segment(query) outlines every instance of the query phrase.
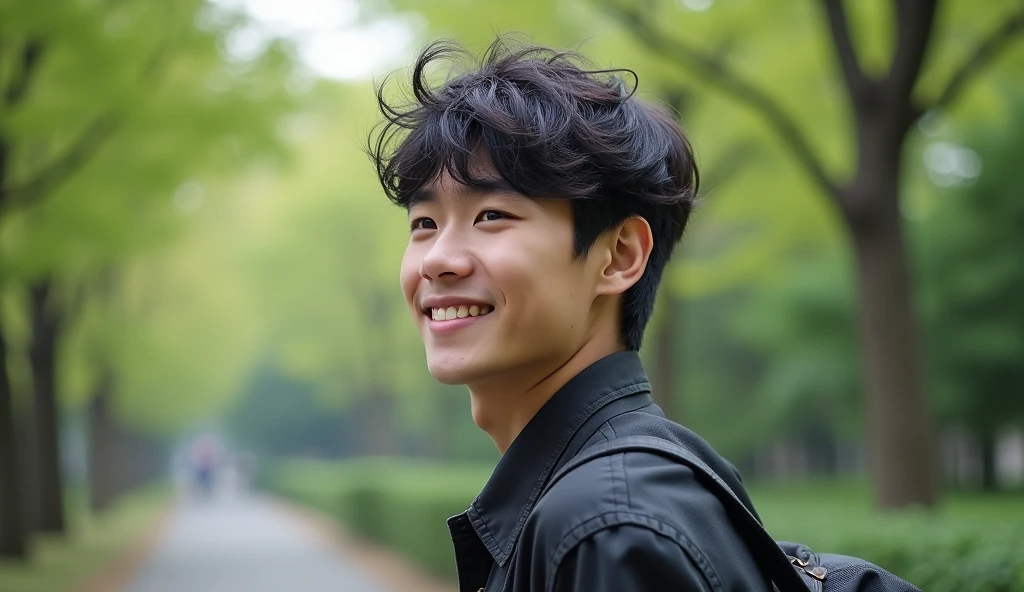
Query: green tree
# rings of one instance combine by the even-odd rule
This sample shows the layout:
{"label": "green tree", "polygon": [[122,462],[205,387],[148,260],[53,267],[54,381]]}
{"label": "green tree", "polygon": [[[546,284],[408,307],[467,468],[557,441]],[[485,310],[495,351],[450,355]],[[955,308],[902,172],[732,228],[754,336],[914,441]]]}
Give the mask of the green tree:
{"label": "green tree", "polygon": [[[1019,97],[1010,107],[985,118],[973,117],[920,140],[927,145],[921,165],[910,167],[908,196],[914,253],[920,262],[917,278],[919,313],[927,338],[928,377],[934,406],[945,425],[965,427],[976,437],[982,451],[982,486],[995,488],[994,444],[999,428],[1024,419],[1024,402],[1018,387],[1024,380],[1024,344],[1019,333],[1024,318],[1019,300],[1012,295],[1024,288],[1024,275],[1019,264],[1024,211],[1019,197],[1020,173],[1015,160],[1024,149],[1015,132],[1021,125],[1023,112]],[[812,424],[822,424],[835,438],[860,427],[862,413],[855,394],[861,389],[855,351],[848,337],[855,313],[846,279],[847,263],[841,260],[818,257],[807,260],[793,260],[774,286],[766,286],[750,297],[734,318],[734,334],[758,347],[770,360],[759,386],[754,412],[773,437],[806,429]]]}
{"label": "green tree", "polygon": [[[111,261],[169,236],[170,192],[191,169],[210,168],[245,157],[254,143],[262,149],[273,145],[274,130],[269,121],[289,104],[279,82],[286,77],[290,59],[282,47],[273,47],[248,64],[230,60],[221,48],[239,18],[194,0],[163,4],[157,9],[140,3],[89,4],[52,0],[45,2],[4,4],[0,16],[3,104],[0,114],[0,233],[0,266],[3,288],[29,285],[34,334],[28,350],[34,377],[34,422],[38,427],[43,527],[53,531],[63,529],[59,470],[56,378],[58,343],[75,290],[74,282]],[[0,498],[0,554],[17,556],[26,553],[17,497],[19,477],[13,438],[10,381],[0,372]],[[0,347],[4,367],[12,351],[6,340]]]}
{"label": "green tree", "polygon": [[[756,18],[761,34],[741,35],[736,27],[726,36],[732,18],[720,17],[710,34],[683,37],[668,32],[674,23],[689,31],[700,30],[702,20],[694,15],[681,15],[677,6],[654,2],[641,5],[601,2],[602,8],[652,52],[694,73],[762,117],[822,194],[829,198],[843,220],[855,253],[856,288],[865,377],[871,461],[878,502],[883,506],[934,505],[938,494],[937,451],[922,379],[919,346],[912,305],[911,275],[899,205],[905,140],[915,122],[926,112],[950,109],[975,79],[1024,28],[1024,9],[1011,5],[965,56],[956,58],[956,68],[939,67],[944,84],[922,74],[926,59],[949,52],[935,38],[937,2],[930,0],[894,2],[887,16],[875,3],[859,7],[852,20],[842,0],[824,0],[817,28],[803,7],[771,5],[771,14],[749,9],[744,17]],[[786,78],[768,82],[736,65],[735,55],[756,50],[768,55],[784,45],[794,51],[793,37],[782,42],[778,32],[795,33],[791,27],[764,26],[782,16],[806,22],[817,46],[824,35],[817,32],[824,27],[832,45],[843,91],[829,90],[830,98],[842,98],[849,110],[851,126],[841,137],[850,138],[852,149],[847,163],[833,171],[805,130],[771,88]],[[886,22],[892,32],[892,39],[874,40],[870,52],[856,51],[857,42],[864,46],[867,35],[851,27],[851,22],[863,26],[870,22]],[[946,18],[966,18],[967,7],[947,3]],[[707,51],[726,44],[729,53]]]}

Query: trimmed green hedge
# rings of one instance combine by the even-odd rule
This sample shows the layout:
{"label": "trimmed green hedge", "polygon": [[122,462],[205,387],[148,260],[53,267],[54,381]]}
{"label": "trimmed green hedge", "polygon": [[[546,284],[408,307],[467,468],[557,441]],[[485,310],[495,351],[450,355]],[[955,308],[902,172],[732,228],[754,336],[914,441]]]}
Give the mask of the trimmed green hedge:
{"label": "trimmed green hedge", "polygon": [[359,535],[397,550],[437,575],[454,580],[455,570],[452,545],[446,523],[447,518],[465,510],[486,482],[491,470],[487,467],[417,462],[392,459],[363,459],[341,463],[293,461],[271,468],[261,478],[262,485],[269,490],[332,516]]}
{"label": "trimmed green hedge", "polygon": [[870,492],[864,487],[852,484],[817,484],[752,488],[751,494],[764,522],[776,538],[783,540],[799,540],[820,551],[863,557],[904,578],[928,592],[1024,592],[1024,497],[1023,493],[986,495],[956,493],[948,494],[937,512],[911,511],[882,513],[872,509]]}
{"label": "trimmed green hedge", "polygon": [[[850,483],[805,483],[751,488],[750,492],[763,520],[776,539],[804,542],[816,551],[853,555],[867,559],[897,574],[929,592],[1024,592],[1024,495],[950,495],[940,510],[933,514],[918,512],[882,514],[871,509],[869,492],[861,485]],[[454,579],[455,568],[445,519],[466,509],[488,478],[492,468],[388,459],[370,459],[337,463],[289,461],[267,471],[262,478],[265,488],[329,514],[362,536],[394,548],[439,576]]]}

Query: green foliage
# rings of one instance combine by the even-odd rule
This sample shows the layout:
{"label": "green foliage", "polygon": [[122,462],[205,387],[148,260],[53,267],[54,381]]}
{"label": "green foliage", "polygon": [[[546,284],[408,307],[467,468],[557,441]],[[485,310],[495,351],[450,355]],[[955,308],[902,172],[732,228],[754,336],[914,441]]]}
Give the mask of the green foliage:
{"label": "green foliage", "polygon": [[[212,222],[225,207],[212,179],[287,158],[276,123],[300,101],[281,84],[296,70],[289,47],[277,41],[244,61],[226,52],[227,40],[246,17],[197,0],[177,0],[154,7],[137,2],[91,3],[47,0],[33,3],[4,3],[0,9],[0,34],[8,51],[0,52],[0,79],[9,84],[18,78],[21,49],[34,42],[42,49],[21,101],[0,110],[0,138],[10,158],[0,175],[4,198],[0,218],[0,283],[9,288],[42,276],[55,278],[59,306],[68,318],[69,337],[61,344],[58,377],[62,401],[71,407],[88,400],[100,369],[111,364],[116,369],[119,415],[135,424],[166,431],[215,410],[232,392],[251,351],[254,325],[245,321],[237,284],[216,265],[200,265],[208,274],[195,274],[196,262],[224,262],[227,258]],[[13,358],[17,363],[24,355],[27,335],[13,341]],[[31,194],[19,190],[43,179],[42,189]],[[175,253],[158,250],[176,240],[182,245]],[[88,132],[100,121],[103,133]]]}
{"label": "green foliage", "polygon": [[343,450],[340,433],[344,433],[344,419],[341,414],[324,410],[315,400],[313,390],[308,384],[296,381],[269,368],[261,368],[255,372],[242,394],[225,415],[224,423],[232,442],[236,445],[259,454],[268,456],[291,455],[339,455]]}
{"label": "green foliage", "polygon": [[[1019,161],[1024,145],[1019,131],[1024,125],[1024,94],[1019,94],[1008,119],[998,124],[981,122],[933,139],[931,150],[959,150],[960,158],[968,158],[972,149],[980,165],[980,175],[943,188],[936,188],[929,210],[915,225],[926,316],[929,322],[929,358],[938,409],[946,421],[963,423],[980,433],[992,433],[1005,422],[1024,419],[1024,397],[1020,396],[1024,377],[1024,302],[1017,296],[1024,291],[1024,270],[1019,255],[1024,249],[1024,204],[1020,192],[1024,177]],[[944,182],[941,170],[931,172]],[[961,147],[948,143],[959,141]]]}
{"label": "green foliage", "polygon": [[854,317],[855,311],[846,267],[834,259],[811,257],[795,263],[784,280],[763,289],[744,303],[732,320],[731,328],[738,338],[775,354],[758,383],[754,413],[778,436],[792,429],[802,429],[815,425],[827,425],[834,432],[847,432],[859,427],[858,402],[861,385],[855,335]]}
{"label": "green foliage", "polygon": [[[291,67],[284,47],[274,46],[250,64],[234,63],[223,55],[221,45],[237,17],[214,16],[204,3],[188,0],[163,3],[158,11],[136,3],[101,4],[49,0],[44,2],[4,4],[0,31],[13,50],[35,38],[43,49],[22,103],[0,115],[0,137],[11,151],[4,191],[15,191],[5,204],[4,248],[0,251],[5,281],[41,273],[91,269],[167,240],[168,234],[186,220],[176,208],[173,193],[192,177],[241,164],[278,146],[273,121],[295,101],[276,87]],[[41,175],[70,152],[81,155],[65,180],[32,197],[21,198],[16,191]],[[111,121],[111,132],[94,137],[81,133],[100,118]],[[4,52],[5,73],[17,73],[17,51]],[[204,29],[193,25],[201,14],[207,17]],[[76,149],[81,137],[93,138]]]}

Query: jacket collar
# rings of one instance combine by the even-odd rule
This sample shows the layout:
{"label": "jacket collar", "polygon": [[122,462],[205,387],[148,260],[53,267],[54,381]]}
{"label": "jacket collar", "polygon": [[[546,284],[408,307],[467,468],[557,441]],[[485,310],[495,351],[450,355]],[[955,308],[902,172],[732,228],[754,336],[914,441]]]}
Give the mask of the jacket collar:
{"label": "jacket collar", "polygon": [[640,392],[650,392],[650,385],[638,353],[634,351],[620,351],[602,358],[571,379],[550,398],[529,422],[501,458],[486,485],[465,514],[476,534],[499,566],[504,566],[539,495],[570,441],[583,424],[602,407],[611,401]]}

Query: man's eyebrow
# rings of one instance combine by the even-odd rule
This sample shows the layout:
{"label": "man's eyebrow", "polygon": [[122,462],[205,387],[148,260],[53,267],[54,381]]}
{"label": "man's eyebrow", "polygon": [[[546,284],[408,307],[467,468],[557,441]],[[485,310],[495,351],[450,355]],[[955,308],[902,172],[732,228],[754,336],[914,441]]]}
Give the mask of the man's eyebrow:
{"label": "man's eyebrow", "polygon": [[422,203],[429,203],[435,201],[435,194],[429,187],[420,187],[412,191],[407,200],[407,209]]}
{"label": "man's eyebrow", "polygon": [[508,182],[508,181],[501,177],[495,177],[491,178],[484,178],[475,180],[474,185],[468,189],[468,192],[486,195],[491,194],[497,194],[515,199],[528,199]]}

